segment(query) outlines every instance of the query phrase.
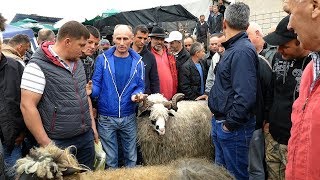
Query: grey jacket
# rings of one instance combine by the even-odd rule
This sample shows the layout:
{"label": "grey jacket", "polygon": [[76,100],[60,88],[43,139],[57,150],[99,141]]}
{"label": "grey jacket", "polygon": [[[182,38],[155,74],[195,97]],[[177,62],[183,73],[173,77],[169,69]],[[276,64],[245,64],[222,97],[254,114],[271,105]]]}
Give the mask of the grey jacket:
{"label": "grey jacket", "polygon": [[214,70],[216,66],[220,59],[220,55],[219,53],[215,53],[212,58],[208,73],[206,81],[205,90],[205,94],[209,94],[209,93],[211,89],[214,84],[215,77]]}
{"label": "grey jacket", "polygon": [[47,47],[42,47],[37,49],[30,62],[35,63],[40,67],[44,74],[46,81],[45,88],[41,99],[38,105],[38,109],[40,114],[45,131],[51,139],[62,139],[74,137],[90,130],[91,126],[91,120],[89,110],[88,100],[85,89],[86,83],[86,77],[83,65],[81,61],[76,61],[72,73],[63,67],[55,57],[49,54]]}

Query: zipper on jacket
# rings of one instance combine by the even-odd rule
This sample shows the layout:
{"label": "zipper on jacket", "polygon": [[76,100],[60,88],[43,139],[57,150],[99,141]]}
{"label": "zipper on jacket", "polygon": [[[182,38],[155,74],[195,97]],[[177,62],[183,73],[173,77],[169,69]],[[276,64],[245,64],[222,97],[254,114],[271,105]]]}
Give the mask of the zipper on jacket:
{"label": "zipper on jacket", "polygon": [[[121,106],[120,105],[121,97],[123,94],[125,90],[128,86],[132,80],[135,75],[137,71],[137,67],[142,59],[143,58],[140,58],[137,63],[135,68],[133,74],[124,88],[120,96],[119,97],[119,119],[120,117],[120,112]],[[142,76],[143,74],[143,68],[142,70]],[[130,98],[131,100],[131,97]]]}
{"label": "zipper on jacket", "polygon": [[304,111],[306,106],[308,102],[309,97],[307,97],[303,106],[302,110]]}
{"label": "zipper on jacket", "polygon": [[[118,104],[119,107],[118,110],[119,108],[118,112],[118,116],[120,119],[120,102],[121,100],[117,87],[113,76],[112,73],[109,62],[108,63],[108,69],[113,83],[117,94],[118,100],[119,101]],[[106,63],[108,60],[104,53],[103,54],[103,55],[105,59],[105,64],[104,68],[106,69]]]}
{"label": "zipper on jacket", "polygon": [[[141,58],[140,58],[137,63],[133,74],[124,88],[120,95],[119,94],[114,78],[112,74],[112,73],[109,62],[108,63],[108,69],[111,76],[112,80],[113,83],[118,96],[118,102],[119,100],[118,104],[119,108],[118,109],[118,116],[120,119],[121,115],[121,97],[123,94],[123,93],[128,86],[132,80],[137,70],[137,67],[140,62],[143,59]],[[105,59],[105,70],[106,68],[106,62],[108,61],[106,56],[105,55],[104,53],[103,55]],[[131,100],[131,97],[130,98]]]}
{"label": "zipper on jacket", "polygon": [[81,97],[80,99],[79,90],[77,84],[78,84],[75,78],[74,79],[74,75],[72,72],[72,78],[74,82],[74,86],[76,91],[76,95],[80,104],[81,116],[82,125],[81,126],[82,131],[83,133],[85,129],[84,114],[83,103]]}
{"label": "zipper on jacket", "polygon": [[52,118],[50,131],[53,131],[55,126],[55,124],[57,113],[57,107],[54,107],[54,110]]}

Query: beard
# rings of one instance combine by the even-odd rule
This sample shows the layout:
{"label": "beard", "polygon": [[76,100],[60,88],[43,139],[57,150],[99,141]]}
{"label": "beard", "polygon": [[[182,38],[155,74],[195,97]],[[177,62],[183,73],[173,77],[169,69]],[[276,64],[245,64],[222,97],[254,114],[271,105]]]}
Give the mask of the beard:
{"label": "beard", "polygon": [[161,51],[163,48],[164,47],[160,44],[156,45],[152,47],[157,51]]}

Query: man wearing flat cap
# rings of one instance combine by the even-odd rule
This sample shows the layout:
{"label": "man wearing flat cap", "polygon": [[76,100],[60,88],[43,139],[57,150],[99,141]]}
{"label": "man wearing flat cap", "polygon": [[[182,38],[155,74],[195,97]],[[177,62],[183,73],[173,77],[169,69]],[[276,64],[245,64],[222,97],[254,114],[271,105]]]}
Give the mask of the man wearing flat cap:
{"label": "man wearing flat cap", "polygon": [[153,53],[156,59],[156,60],[158,71],[160,86],[160,93],[164,95],[164,97],[170,100],[177,91],[178,81],[177,72],[176,61],[174,56],[169,53],[168,54],[168,50],[164,44],[164,41],[167,36],[163,28],[156,26],[154,26],[149,36],[151,40],[150,44],[148,45],[148,49]]}
{"label": "man wearing flat cap", "polygon": [[272,76],[271,93],[268,107],[271,107],[269,115],[267,118],[267,123],[264,128],[265,132],[266,163],[267,165],[268,177],[272,179],[278,179],[280,180],[285,179],[285,169],[287,161],[287,145],[290,137],[292,105],[295,99],[297,99],[299,95],[299,88],[302,72],[310,61],[308,54],[311,52],[302,48],[296,34],[292,31],[288,30],[287,27],[289,20],[289,16],[287,16],[281,20],[277,26],[276,30],[272,33],[264,37],[264,40],[269,44],[278,47],[278,51],[275,55],[272,61],[273,72]]}

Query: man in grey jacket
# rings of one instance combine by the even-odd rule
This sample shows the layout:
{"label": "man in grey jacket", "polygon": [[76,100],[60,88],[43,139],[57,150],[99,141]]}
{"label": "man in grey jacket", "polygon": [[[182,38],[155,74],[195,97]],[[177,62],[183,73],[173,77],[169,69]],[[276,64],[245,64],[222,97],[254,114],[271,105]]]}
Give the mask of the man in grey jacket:
{"label": "man in grey jacket", "polygon": [[[208,73],[206,81],[205,90],[205,94],[209,94],[210,91],[214,83],[215,75],[215,68],[219,61],[225,49],[224,48],[222,45],[223,42],[225,42],[225,36],[222,34],[216,34],[218,35],[213,35],[210,39],[209,50],[210,48],[209,56],[206,60],[206,64],[209,64]],[[211,55],[212,54],[214,55]]]}
{"label": "man in grey jacket", "polygon": [[86,78],[82,62],[79,59],[84,49],[90,34],[86,27],[75,21],[69,21],[62,26],[59,30],[56,42],[46,42],[41,45],[34,54],[30,62],[26,67],[23,74],[21,85],[21,110],[27,127],[38,142],[40,146],[44,147],[53,142],[59,147],[64,148],[73,145],[76,147],[76,157],[80,164],[83,164],[92,169],[94,160],[94,137],[98,138],[94,119],[89,108],[89,98],[86,93]]}

